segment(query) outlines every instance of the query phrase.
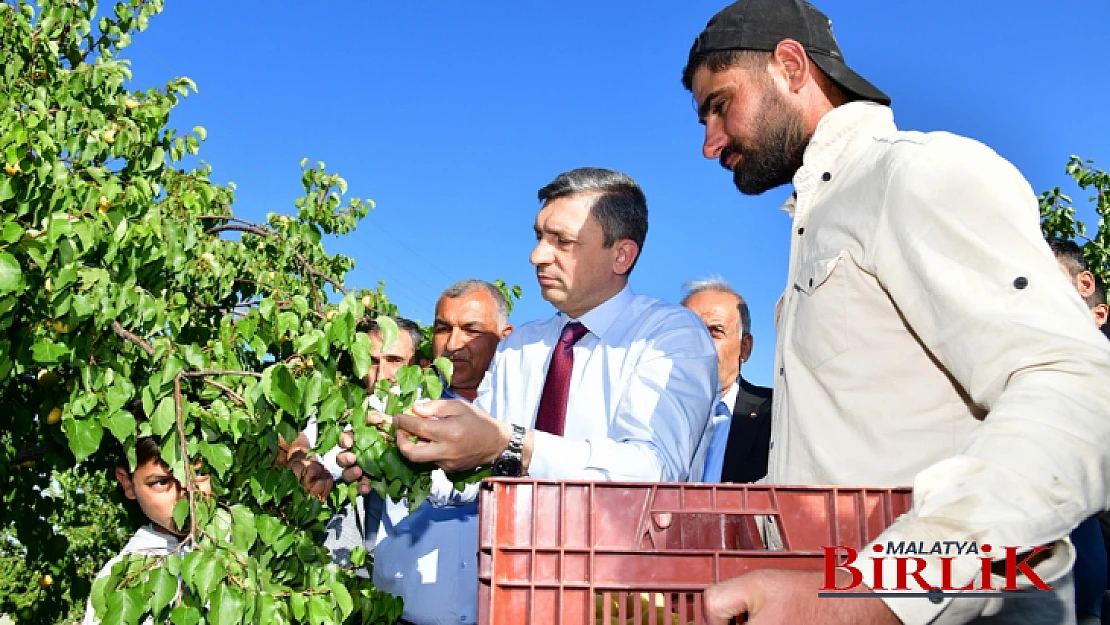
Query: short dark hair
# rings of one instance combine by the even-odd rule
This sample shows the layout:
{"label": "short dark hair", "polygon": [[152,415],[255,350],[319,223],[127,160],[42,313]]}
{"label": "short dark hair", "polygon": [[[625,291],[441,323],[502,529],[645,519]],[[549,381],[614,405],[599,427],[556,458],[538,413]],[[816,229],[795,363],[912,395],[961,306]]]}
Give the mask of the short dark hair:
{"label": "short dark hair", "polygon": [[648,213],[645,195],[637,183],[627,175],[610,169],[583,167],[562,173],[538,191],[538,199],[545,204],[555,199],[588,193],[597,195],[590,208],[591,214],[600,224],[603,232],[605,248],[611,247],[619,240],[629,239],[637,244],[639,250],[628,271],[629,275],[642,253],[648,227]]}
{"label": "short dark hair", "polygon": [[750,69],[754,69],[767,65],[773,52],[761,50],[734,49],[732,50],[718,50],[696,55],[692,57],[682,71],[682,84],[687,91],[692,91],[692,81],[695,73],[703,66],[716,73],[737,65]]}
{"label": "short dark hair", "polygon": [[[1090,270],[1084,253],[1084,249],[1072,240],[1061,237],[1050,237],[1046,239],[1058,262],[1065,268],[1073,279],[1081,272]],[[1095,286],[1094,292],[1084,300],[1091,309],[1099,305],[1106,304],[1106,289],[1105,285],[1098,275],[1091,272],[1094,277]]]}
{"label": "short dark hair", "polygon": [[[401,332],[407,332],[411,337],[414,354],[414,359],[418,356],[421,343],[423,339],[423,332],[417,323],[411,320],[398,316],[390,316]],[[379,323],[374,319],[365,318],[357,326],[357,331],[368,333],[374,332],[380,334],[381,330]]]}

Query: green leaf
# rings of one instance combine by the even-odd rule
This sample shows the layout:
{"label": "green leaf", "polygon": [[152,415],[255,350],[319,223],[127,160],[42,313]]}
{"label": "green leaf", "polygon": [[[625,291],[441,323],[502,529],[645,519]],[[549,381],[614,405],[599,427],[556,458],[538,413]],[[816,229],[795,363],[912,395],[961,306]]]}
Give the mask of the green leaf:
{"label": "green leaf", "polygon": [[343,584],[337,581],[333,581],[327,585],[332,591],[332,599],[340,610],[341,619],[345,619],[353,610],[353,602],[349,592]]}
{"label": "green leaf", "polygon": [[356,336],[351,346],[350,351],[354,363],[355,375],[359,380],[363,380],[369,373],[372,362],[372,345],[368,335],[360,331]]}
{"label": "green leaf", "polygon": [[32,359],[38,363],[48,365],[57,364],[71,352],[70,348],[64,344],[56,343],[47,339],[35,343],[32,347]]}
{"label": "green leaf", "polygon": [[187,498],[182,498],[175,503],[173,510],[173,518],[175,527],[180,528],[184,527],[190,511],[189,502]]}
{"label": "green leaf", "polygon": [[[7,243],[14,243],[20,239],[24,232],[23,227],[17,222],[7,222],[0,230],[0,242]],[[2,201],[3,189],[3,181],[0,181],[0,201]]]}
{"label": "green leaf", "polygon": [[[153,614],[157,614],[173,600],[177,593],[179,583],[177,577],[165,568],[160,567],[154,570],[151,574],[152,578],[151,583],[152,586],[151,607]],[[174,555],[170,555],[167,560],[175,560],[179,559]]]}
{"label": "green leaf", "polygon": [[439,376],[432,370],[426,370],[423,375],[424,393],[427,399],[435,400],[441,397],[443,390],[443,383]]}
{"label": "green leaf", "polygon": [[21,291],[23,286],[22,273],[19,263],[11,254],[6,251],[0,250],[0,294],[4,294]]}
{"label": "green leaf", "polygon": [[396,323],[391,317],[385,315],[381,315],[375,318],[379,327],[382,340],[382,349],[383,351],[392,345],[399,335],[399,330]]}
{"label": "green leaf", "polygon": [[308,622],[313,625],[332,625],[334,622],[334,612],[331,604],[329,600],[323,596],[319,595],[313,595],[308,598]]}
{"label": "green leaf", "polygon": [[78,462],[82,462],[98,449],[103,435],[104,429],[99,422],[92,418],[78,420],[74,419],[64,421],[70,448]]}
{"label": "green leaf", "polygon": [[439,372],[445,382],[446,381],[449,385],[453,375],[453,364],[451,360],[445,357],[439,356],[433,362],[433,366],[435,370]]}
{"label": "green leaf", "polygon": [[217,473],[221,478],[226,474],[228,469],[232,466],[234,458],[233,452],[225,445],[221,444],[212,444],[207,441],[202,441],[199,446],[200,451],[202,455],[208,463]]}
{"label": "green leaf", "polygon": [[164,397],[159,403],[150,420],[152,428],[153,434],[160,437],[164,437],[174,426],[176,422],[176,406],[172,397]]}
{"label": "green leaf", "polygon": [[361,544],[352,549],[349,556],[351,564],[356,567],[361,567],[364,565],[367,553],[366,549]]}
{"label": "green leaf", "polygon": [[396,378],[396,382],[400,389],[401,395],[406,395],[412,393],[417,390],[420,384],[422,376],[422,369],[417,365],[407,365],[402,367],[397,371]]}
{"label": "green leaf", "polygon": [[132,414],[124,410],[119,410],[106,419],[104,423],[119,442],[125,441],[130,436],[134,435],[136,428],[136,420]]}
{"label": "green leaf", "polygon": [[171,622],[175,625],[196,625],[200,622],[201,614],[198,608],[190,606],[180,606],[173,609],[171,616]]}
{"label": "green leaf", "polygon": [[241,505],[234,505],[231,510],[233,518],[232,531],[232,541],[235,546],[243,550],[248,550],[254,543],[258,535],[254,514],[247,508]]}
{"label": "green leaf", "polygon": [[312,414],[315,410],[320,401],[323,392],[324,382],[324,375],[318,371],[314,371],[303,383],[303,409],[301,414]]}
{"label": "green leaf", "polygon": [[145,602],[140,600],[138,596],[138,588],[128,588],[123,590],[110,593],[106,598],[107,611],[102,622],[128,624],[136,623],[145,610]]}
{"label": "green leaf", "polygon": [[197,563],[193,575],[193,583],[201,596],[209,596],[214,587],[221,584],[226,583],[226,570],[223,565],[218,559],[207,554],[202,554],[202,558]]}
{"label": "green leaf", "polygon": [[265,371],[263,377],[263,390],[265,395],[272,403],[291,415],[300,417],[300,396],[295,379],[284,364],[277,364]]}
{"label": "green leaf", "polygon": [[263,514],[255,517],[259,537],[264,544],[271,546],[275,544],[280,537],[285,527],[283,523],[278,519],[269,515]]}

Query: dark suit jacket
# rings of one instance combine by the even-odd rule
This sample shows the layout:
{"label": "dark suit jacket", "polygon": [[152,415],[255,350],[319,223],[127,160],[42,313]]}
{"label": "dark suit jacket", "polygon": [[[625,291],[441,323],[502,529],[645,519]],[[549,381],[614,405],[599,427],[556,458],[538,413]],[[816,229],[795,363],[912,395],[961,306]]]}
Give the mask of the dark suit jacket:
{"label": "dark suit jacket", "polygon": [[751,384],[741,377],[739,381],[740,387],[732,413],[730,429],[723,461],[721,482],[747,483],[754,482],[766,475],[771,432],[771,415],[772,389]]}

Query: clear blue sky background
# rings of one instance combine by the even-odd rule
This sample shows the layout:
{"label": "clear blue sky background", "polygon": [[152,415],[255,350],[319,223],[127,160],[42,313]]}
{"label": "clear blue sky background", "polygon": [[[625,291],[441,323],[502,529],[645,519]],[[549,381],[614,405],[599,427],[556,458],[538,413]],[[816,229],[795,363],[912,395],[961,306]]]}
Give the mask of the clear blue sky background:
{"label": "clear blue sky background", "polygon": [[[554,310],[540,298],[529,263],[537,190],[561,171],[586,164],[623,170],[641,183],[649,198],[650,228],[642,259],[631,277],[635,291],[677,301],[684,281],[719,273],[743,293],[752,307],[755,353],[743,373],[758,384],[772,381],[774,305],[785,283],[790,221],[778,208],[788,188],[750,199],[735,191],[729,174],[700,155],[702,132],[679,78],[690,44],[724,0],[506,2],[339,1],[327,2],[172,0],[128,51],[137,86],[148,87],[182,74],[195,80],[201,92],[182,103],[171,122],[179,130],[202,124],[210,131],[200,156],[214,166],[214,179],[238,184],[236,213],[257,220],[270,211],[294,213],[292,202],[300,193],[298,163],[303,156],[322,161],[349,181],[351,194],[376,200],[377,206],[354,235],[327,245],[357,260],[349,285],[372,286],[380,279],[403,314],[428,323],[439,291],[453,280],[471,277],[506,280],[525,289],[512,320],[517,323],[549,316]],[[1071,153],[1110,167],[1110,83],[1106,78],[1109,2],[1048,3],[1041,0],[932,0],[925,2],[822,0],[849,64],[893,97],[896,119],[903,128],[951,131],[981,140],[1017,165],[1037,191],[1060,185],[1073,189],[1062,170]]]}

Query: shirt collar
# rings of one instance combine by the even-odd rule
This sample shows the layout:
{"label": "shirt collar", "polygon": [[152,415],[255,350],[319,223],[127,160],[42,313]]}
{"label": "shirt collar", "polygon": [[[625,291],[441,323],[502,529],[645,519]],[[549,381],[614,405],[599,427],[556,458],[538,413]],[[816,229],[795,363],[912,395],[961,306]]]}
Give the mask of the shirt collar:
{"label": "shirt collar", "polygon": [[572,319],[564,313],[559,314],[562,320],[560,327],[565,326],[567,322],[576,320],[585,325],[589,332],[600,338],[604,338],[605,333],[610,329],[621,312],[630,306],[635,296],[630,287],[627,283],[622,290],[608,300],[597,306],[577,319]]}
{"label": "shirt collar", "polygon": [[721,397],[720,401],[726,405],[731,413],[736,403],[741,384],[740,377],[733,383],[725,394]]}
{"label": "shirt collar", "polygon": [[803,156],[803,165],[795,174],[793,180],[795,191],[780,208],[794,218],[798,202],[798,194],[808,195],[822,182],[822,175],[827,172],[837,176],[841,167],[850,160],[851,148],[856,138],[894,130],[893,112],[889,107],[866,101],[855,101],[837,107],[825,114],[819,122]]}

